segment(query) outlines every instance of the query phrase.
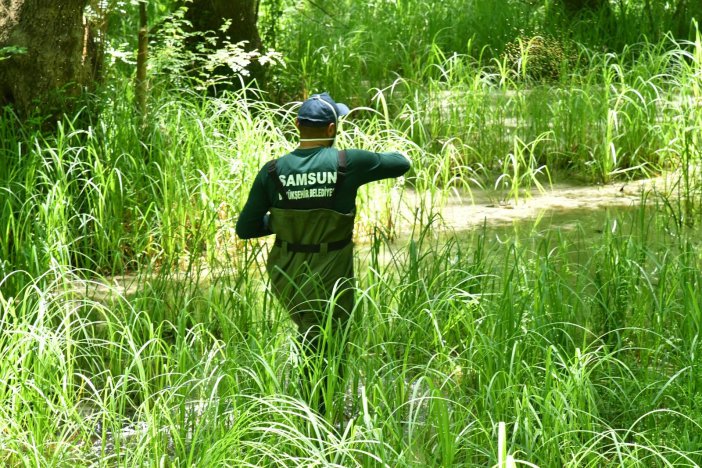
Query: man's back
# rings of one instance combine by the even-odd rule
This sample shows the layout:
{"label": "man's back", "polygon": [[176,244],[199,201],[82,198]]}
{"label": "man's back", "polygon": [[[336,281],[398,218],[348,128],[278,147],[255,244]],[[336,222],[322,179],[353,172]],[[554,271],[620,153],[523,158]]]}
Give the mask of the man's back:
{"label": "man's back", "polygon": [[[340,213],[355,213],[355,199],[359,187],[369,182],[403,175],[409,168],[409,161],[398,152],[378,153],[355,149],[346,150],[346,167],[340,184],[336,186],[338,175],[338,150],[327,147],[298,149],[276,160],[276,169],[275,176],[279,178],[288,199],[292,201],[295,209],[310,209],[328,207]],[[272,208],[286,206],[285,201],[279,193],[279,187],[268,170],[268,166],[264,165],[259,172],[253,184],[246,204],[240,215],[237,225],[237,235],[242,238],[260,237],[272,233],[262,224],[263,217]]]}

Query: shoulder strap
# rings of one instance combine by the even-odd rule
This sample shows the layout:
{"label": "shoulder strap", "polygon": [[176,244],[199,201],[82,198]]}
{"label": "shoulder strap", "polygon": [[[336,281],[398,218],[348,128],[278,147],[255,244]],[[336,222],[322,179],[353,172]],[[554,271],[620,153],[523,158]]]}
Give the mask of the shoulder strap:
{"label": "shoulder strap", "polygon": [[333,194],[332,195],[332,199],[335,199],[339,191],[339,189],[346,175],[347,166],[346,151],[341,149],[338,153],[338,164],[337,177],[335,185]]}
{"label": "shoulder strap", "polygon": [[339,172],[346,173],[347,166],[346,151],[341,149],[338,153],[338,158]]}
{"label": "shoulder strap", "polygon": [[276,188],[276,189],[279,194],[284,200],[289,201],[284,187],[278,175],[276,166],[277,162],[277,158],[266,163],[267,172],[272,179]]}

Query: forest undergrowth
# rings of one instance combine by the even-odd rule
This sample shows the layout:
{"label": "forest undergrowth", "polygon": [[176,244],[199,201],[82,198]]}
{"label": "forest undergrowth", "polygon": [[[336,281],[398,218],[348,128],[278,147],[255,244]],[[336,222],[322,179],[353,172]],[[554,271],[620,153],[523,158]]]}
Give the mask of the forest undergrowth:
{"label": "forest undergrowth", "polygon": [[[134,113],[130,78],[115,65],[109,83],[83,109],[46,132],[44,123],[20,122],[10,109],[3,110],[0,126],[0,358],[0,463],[9,466],[506,466],[508,460],[530,466],[697,466],[702,464],[702,370],[699,363],[702,292],[700,140],[702,133],[702,43],[697,29],[690,40],[637,41],[617,52],[596,50],[581,43],[555,44],[545,35],[503,41],[504,53],[487,53],[475,45],[453,52],[441,27],[428,40],[391,57],[402,62],[388,75],[379,65],[389,52],[369,48],[365,34],[349,34],[336,49],[297,47],[287,60],[303,73],[304,91],[327,89],[355,106],[341,127],[336,146],[401,152],[412,158],[412,169],[403,180],[378,183],[359,192],[358,228],[366,242],[356,258],[357,304],[348,330],[328,344],[314,371],[329,412],[320,416],[300,395],[299,354],[290,320],[269,292],[263,263],[268,243],[236,239],[233,227],[252,180],[263,163],[296,147],[296,103],[275,103],[274,92],[249,89],[218,94],[178,84],[156,73],[146,121]],[[643,192],[639,208],[609,214],[601,226],[582,225],[573,230],[492,231],[488,226],[461,235],[440,230],[441,208],[451,194],[487,189],[514,204],[548,188],[557,176],[602,185],[666,172],[674,183],[662,191]],[[409,238],[396,239],[399,209],[411,211]],[[279,70],[278,90],[284,95],[299,75]],[[114,277],[129,274],[136,284],[128,291],[113,288]],[[558,67],[544,60],[544,49],[565,53]],[[404,192],[411,190],[422,203],[411,207]],[[373,83],[347,79],[348,75],[372,77]],[[339,364],[348,369],[342,380],[334,373]],[[326,64],[332,55],[348,69]]]}

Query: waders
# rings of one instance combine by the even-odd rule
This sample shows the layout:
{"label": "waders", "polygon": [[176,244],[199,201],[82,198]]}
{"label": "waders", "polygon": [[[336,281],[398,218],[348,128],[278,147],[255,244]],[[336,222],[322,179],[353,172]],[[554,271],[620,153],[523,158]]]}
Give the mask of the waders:
{"label": "waders", "polygon": [[[281,205],[270,210],[269,228],[276,236],[274,245],[268,256],[267,267],[273,293],[287,310],[298,328],[299,338],[304,351],[302,356],[306,363],[303,367],[303,392],[311,405],[316,399],[321,413],[325,412],[323,397],[319,391],[326,386],[326,379],[319,379],[319,388],[313,390],[315,367],[319,368],[324,376],[328,371],[322,366],[314,366],[315,361],[322,363],[326,352],[324,344],[332,345],[343,332],[354,305],[353,243],[352,242],[355,213],[344,214],[330,209],[345,171],[345,154],[340,152],[336,186],[327,204],[330,208],[296,209],[296,201],[288,199],[276,171],[275,161],[269,162],[268,171],[275,181]],[[339,381],[343,376],[340,362],[337,374]]]}

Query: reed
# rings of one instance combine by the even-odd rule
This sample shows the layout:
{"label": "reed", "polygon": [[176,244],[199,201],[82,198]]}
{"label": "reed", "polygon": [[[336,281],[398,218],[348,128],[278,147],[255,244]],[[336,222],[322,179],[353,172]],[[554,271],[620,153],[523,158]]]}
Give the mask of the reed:
{"label": "reed", "polygon": [[[644,208],[608,220],[599,239],[589,239],[576,232],[555,232],[539,239],[529,236],[498,242],[489,230],[439,241],[428,225],[404,245],[376,238],[359,265],[358,304],[345,347],[326,346],[326,363],[343,362],[347,372],[343,381],[334,379],[334,365],[319,366],[314,378],[326,385],[321,396],[331,403],[327,421],[300,398],[295,372],[299,356],[286,315],[262,288],[264,277],[252,255],[237,271],[201,273],[195,268],[180,274],[141,275],[131,293],[94,288],[105,280],[84,280],[85,272],[55,271],[29,281],[13,298],[2,296],[3,320],[2,357],[18,364],[2,368],[3,464],[104,463],[121,467],[141,463],[235,463],[293,465],[328,463],[343,465],[493,464],[509,455],[517,464],[587,466],[609,463],[692,465],[701,461],[702,449],[696,439],[702,409],[697,398],[700,313],[698,254],[695,231],[681,230],[673,240],[666,234],[667,212],[654,208]],[[506,421],[502,450],[495,446],[497,421]]]}
{"label": "reed", "polygon": [[[581,42],[571,67],[562,66],[555,81],[536,80],[536,38],[547,12],[531,12],[524,2],[377,2],[370,8],[349,1],[335,4],[335,19],[284,17],[290,71],[277,77],[283,92],[302,78],[302,91],[326,89],[356,107],[341,127],[337,145],[407,153],[414,163],[405,180],[364,187],[359,194],[356,306],[349,328],[339,337],[328,333],[311,380],[329,411],[319,415],[298,384],[303,361],[290,320],[268,290],[263,262],[269,244],[236,240],[232,228],[252,180],[265,161],[295,148],[294,104],[279,105],[252,89],[211,96],[177,82],[155,82],[150,123],[142,127],[126,99],[130,80],[115,66],[112,88],[100,91],[101,113],[88,108],[59,120],[51,133],[38,122],[19,123],[10,110],[3,109],[0,132],[0,310],[0,463],[9,466],[135,466],[139,465],[348,466],[603,466],[695,466],[702,464],[700,374],[702,311],[699,229],[702,47],[698,29],[687,43],[668,34],[605,53]],[[638,208],[610,212],[604,222],[560,229],[529,223],[526,229],[483,226],[469,232],[445,232],[441,215],[451,194],[470,200],[475,189],[489,189],[515,203],[545,189],[558,174],[603,183],[662,172],[671,172],[673,184],[642,195]],[[517,68],[503,49],[523,33]],[[499,25],[493,44],[487,40],[492,26]],[[328,28],[349,31],[340,40]]]}

